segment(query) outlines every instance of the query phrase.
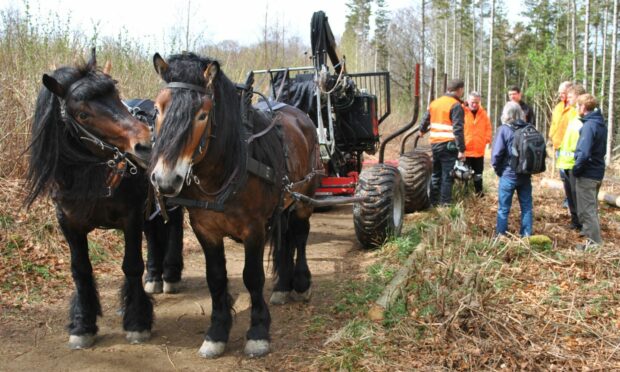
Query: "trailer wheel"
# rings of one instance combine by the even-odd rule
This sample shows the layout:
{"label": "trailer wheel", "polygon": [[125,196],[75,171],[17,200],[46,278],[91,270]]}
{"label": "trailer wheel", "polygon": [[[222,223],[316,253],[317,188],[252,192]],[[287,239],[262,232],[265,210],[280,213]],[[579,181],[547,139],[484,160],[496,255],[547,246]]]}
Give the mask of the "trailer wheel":
{"label": "trailer wheel", "polygon": [[402,227],[404,212],[404,184],[399,170],[395,166],[384,164],[378,164],[362,171],[359,178],[355,193],[355,197],[365,197],[364,201],[353,203],[353,213],[354,225],[357,238],[363,247],[368,249],[377,247],[384,243],[387,237],[391,235],[399,235]]}
{"label": "trailer wheel", "polygon": [[405,212],[408,213],[424,210],[430,207],[430,200],[429,196],[431,175],[432,171],[432,162],[430,156],[426,153],[422,151],[415,151],[415,150],[401,155],[399,161],[399,168],[404,182],[405,190]]}

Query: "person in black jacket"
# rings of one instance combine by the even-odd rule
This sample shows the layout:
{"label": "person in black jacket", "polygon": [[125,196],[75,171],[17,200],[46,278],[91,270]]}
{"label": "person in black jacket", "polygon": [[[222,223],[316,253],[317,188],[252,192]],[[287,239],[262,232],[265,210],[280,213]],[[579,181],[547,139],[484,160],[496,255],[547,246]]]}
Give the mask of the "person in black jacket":
{"label": "person in black jacket", "polygon": [[576,178],[576,189],[578,217],[583,226],[582,231],[586,238],[585,244],[580,244],[576,248],[582,251],[590,246],[602,244],[598,213],[597,195],[605,172],[605,160],[606,144],[608,132],[605,120],[600,112],[596,98],[589,94],[583,94],[578,97],[576,108],[583,123],[574,156],[575,162],[573,169],[573,173]]}
{"label": "person in black jacket", "polygon": [[509,100],[518,103],[522,110],[524,114],[525,118],[525,122],[535,127],[535,116],[533,111],[531,107],[525,103],[522,99],[522,95],[521,91],[519,87],[515,85],[510,87],[508,91],[508,96]]}

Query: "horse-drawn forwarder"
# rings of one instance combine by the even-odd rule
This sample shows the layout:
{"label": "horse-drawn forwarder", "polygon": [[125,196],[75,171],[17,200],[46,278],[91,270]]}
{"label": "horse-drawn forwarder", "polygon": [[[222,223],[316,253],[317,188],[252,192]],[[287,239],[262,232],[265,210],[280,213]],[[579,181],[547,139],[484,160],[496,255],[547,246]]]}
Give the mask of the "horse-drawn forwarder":
{"label": "horse-drawn forwarder", "polygon": [[[316,126],[324,172],[320,185],[315,194],[317,198],[310,200],[301,195],[296,195],[302,200],[318,207],[352,203],[356,235],[363,247],[370,248],[381,245],[389,234],[400,234],[404,214],[427,208],[429,204],[428,194],[431,168],[431,161],[428,153],[417,150],[404,154],[405,142],[418,128],[412,129],[418,117],[419,103],[419,66],[416,66],[414,113],[410,122],[380,142],[379,127],[391,113],[389,72],[349,73],[346,69],[346,60],[338,57],[335,41],[325,12],[319,11],[314,13],[311,22],[312,66],[281,68],[253,71],[254,74],[268,74],[271,88],[270,96],[272,100],[295,106],[308,114]],[[384,161],[384,154],[387,142],[408,131],[401,145],[400,167]],[[363,154],[374,154],[379,150],[378,163],[364,167]],[[331,62],[333,74],[328,66],[328,57]]]}

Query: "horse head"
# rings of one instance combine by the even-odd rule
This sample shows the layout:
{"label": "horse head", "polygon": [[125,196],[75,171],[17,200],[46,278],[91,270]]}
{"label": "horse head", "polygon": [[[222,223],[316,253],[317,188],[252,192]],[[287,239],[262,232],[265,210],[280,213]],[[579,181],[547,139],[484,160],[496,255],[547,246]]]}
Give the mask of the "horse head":
{"label": "horse head", "polygon": [[179,194],[186,179],[191,176],[192,166],[202,161],[209,149],[215,131],[214,104],[214,84],[220,74],[219,63],[190,53],[172,56],[169,64],[157,52],[153,59],[155,70],[167,84],[159,93],[154,103],[158,113],[155,125],[155,144],[151,158],[152,171],[150,177],[153,186],[164,196],[175,196]]}
{"label": "horse head", "polygon": [[142,166],[146,168],[150,156],[151,144],[151,133],[148,125],[133,117],[121,100],[114,81],[109,74],[111,65],[107,64],[102,72],[97,69],[95,50],[93,47],[90,60],[83,66],[77,68],[71,67],[65,67],[57,69],[51,75],[43,74],[42,83],[60,102],[60,108],[61,118],[80,139],[95,149],[100,146],[101,151],[112,150],[116,153],[128,154]]}

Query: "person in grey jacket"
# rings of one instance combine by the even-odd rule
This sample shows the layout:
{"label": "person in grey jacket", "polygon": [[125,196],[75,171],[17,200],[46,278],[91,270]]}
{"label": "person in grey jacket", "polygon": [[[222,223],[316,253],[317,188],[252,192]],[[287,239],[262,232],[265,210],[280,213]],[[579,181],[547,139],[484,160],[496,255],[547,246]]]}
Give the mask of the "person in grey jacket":
{"label": "person in grey jacket", "polygon": [[510,101],[506,103],[502,111],[501,120],[502,124],[498,129],[493,144],[491,160],[491,164],[496,174],[499,178],[498,189],[498,204],[496,230],[496,235],[503,235],[507,234],[509,214],[511,209],[513,196],[516,190],[521,210],[521,218],[520,235],[524,237],[532,235],[533,227],[533,205],[531,175],[527,174],[517,174],[510,164],[510,160],[513,156],[510,150],[513,143],[515,131],[528,125],[524,120],[524,115],[518,103]]}
{"label": "person in grey jacket", "polygon": [[597,195],[605,172],[605,160],[606,144],[608,132],[605,120],[600,112],[596,98],[589,94],[583,94],[578,97],[576,108],[583,123],[574,156],[575,162],[573,169],[573,173],[576,178],[576,189],[578,217],[583,226],[582,231],[586,238],[585,244],[579,244],[576,248],[582,251],[590,246],[602,244],[602,240],[598,215]]}

